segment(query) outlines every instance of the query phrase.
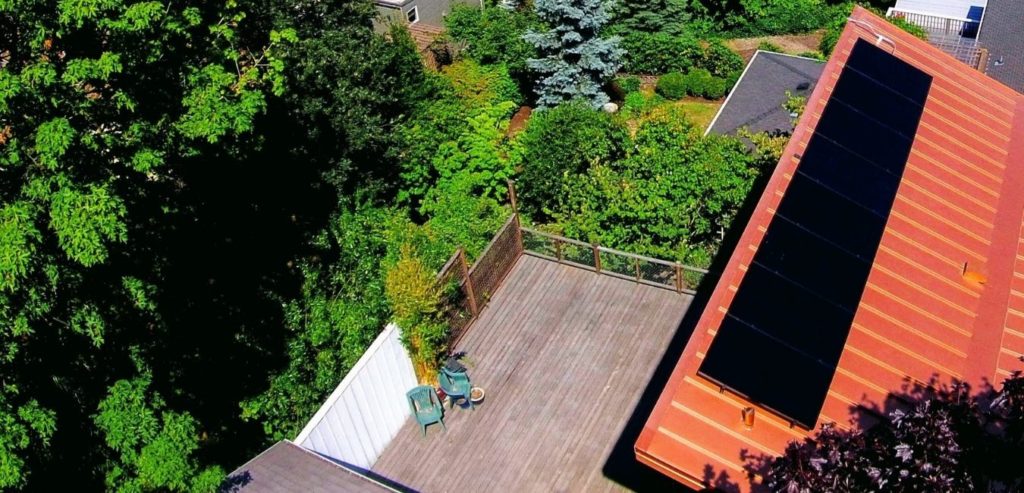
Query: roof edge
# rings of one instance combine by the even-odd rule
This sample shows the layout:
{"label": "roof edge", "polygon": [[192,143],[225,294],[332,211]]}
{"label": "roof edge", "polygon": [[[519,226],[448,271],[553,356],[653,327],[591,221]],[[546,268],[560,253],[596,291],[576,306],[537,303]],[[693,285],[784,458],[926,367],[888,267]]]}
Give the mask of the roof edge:
{"label": "roof edge", "polygon": [[719,108],[715,116],[705,129],[704,136],[708,136],[724,110],[728,105],[734,93],[736,88],[740,86],[744,78],[762,50],[757,49],[751,59],[744,68],[740,76],[734,84],[725,100]]}

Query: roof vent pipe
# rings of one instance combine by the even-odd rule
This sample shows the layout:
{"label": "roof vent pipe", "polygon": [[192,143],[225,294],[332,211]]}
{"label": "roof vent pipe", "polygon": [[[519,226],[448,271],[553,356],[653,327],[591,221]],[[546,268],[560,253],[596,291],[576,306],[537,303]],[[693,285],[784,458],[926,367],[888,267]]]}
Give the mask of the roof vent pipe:
{"label": "roof vent pipe", "polygon": [[747,430],[752,429],[755,419],[755,409],[752,407],[746,407],[742,409],[741,415],[744,425]]}
{"label": "roof vent pipe", "polygon": [[970,267],[968,262],[965,262],[963,267],[962,276],[965,281],[972,284],[980,286],[985,286],[988,277],[977,269],[973,269]]}

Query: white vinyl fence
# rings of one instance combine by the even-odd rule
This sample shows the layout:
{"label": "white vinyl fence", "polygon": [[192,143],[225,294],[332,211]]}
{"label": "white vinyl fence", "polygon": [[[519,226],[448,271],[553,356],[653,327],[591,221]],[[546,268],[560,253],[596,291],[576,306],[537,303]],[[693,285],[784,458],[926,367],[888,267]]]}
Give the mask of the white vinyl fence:
{"label": "white vinyl fence", "polygon": [[417,385],[411,360],[401,343],[398,327],[391,323],[376,339],[296,438],[293,442],[307,449],[359,468],[369,469],[394,437],[410,415],[405,393]]}

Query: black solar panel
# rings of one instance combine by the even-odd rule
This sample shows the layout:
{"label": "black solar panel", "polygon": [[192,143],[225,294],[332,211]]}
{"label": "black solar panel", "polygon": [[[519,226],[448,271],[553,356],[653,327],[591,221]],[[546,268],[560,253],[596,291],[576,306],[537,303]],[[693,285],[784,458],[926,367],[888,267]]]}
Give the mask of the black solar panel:
{"label": "black solar panel", "polygon": [[809,429],[814,427],[844,346],[900,182],[931,83],[930,76],[863,40],[856,43],[789,185],[718,332],[699,369],[700,374]]}

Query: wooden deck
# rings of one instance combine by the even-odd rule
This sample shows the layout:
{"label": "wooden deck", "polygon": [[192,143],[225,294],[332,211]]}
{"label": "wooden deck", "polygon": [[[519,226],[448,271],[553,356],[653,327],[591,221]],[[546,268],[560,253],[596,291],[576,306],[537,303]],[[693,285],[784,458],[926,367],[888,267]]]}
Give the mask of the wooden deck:
{"label": "wooden deck", "polygon": [[690,304],[691,296],[601,275],[524,254],[456,349],[466,352],[471,381],[486,390],[486,401],[474,411],[457,408],[446,412],[447,433],[434,424],[423,438],[419,428],[411,419],[372,467],[373,472],[418,491],[620,491],[623,487],[605,477],[602,471],[616,442]]}

